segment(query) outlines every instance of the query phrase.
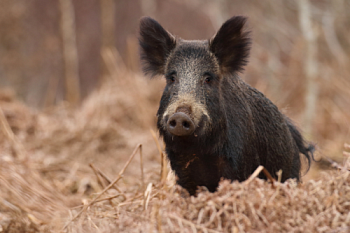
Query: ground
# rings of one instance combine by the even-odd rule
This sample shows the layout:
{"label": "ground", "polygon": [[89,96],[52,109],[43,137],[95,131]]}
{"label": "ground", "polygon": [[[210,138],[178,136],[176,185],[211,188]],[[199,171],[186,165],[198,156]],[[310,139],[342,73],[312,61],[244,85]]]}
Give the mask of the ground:
{"label": "ground", "polygon": [[[211,194],[202,188],[196,197],[190,197],[186,192],[175,184],[175,178],[170,170],[166,160],[162,158],[163,144],[155,129],[155,114],[163,86],[163,82],[147,80],[136,74],[125,73],[129,79],[117,79],[106,82],[78,107],[73,107],[66,104],[43,110],[34,110],[21,103],[11,91],[3,89],[0,93],[0,120],[1,124],[0,145],[0,232],[211,232],[330,232],[350,232],[350,165],[348,152],[344,152],[344,163],[335,164],[335,168],[326,171],[312,170],[312,176],[302,178],[304,182],[298,185],[293,179],[283,184],[273,180],[265,181],[256,178],[256,174],[243,183],[222,181],[217,192]],[[350,151],[349,145],[343,151]],[[142,160],[139,154],[142,147]]]}

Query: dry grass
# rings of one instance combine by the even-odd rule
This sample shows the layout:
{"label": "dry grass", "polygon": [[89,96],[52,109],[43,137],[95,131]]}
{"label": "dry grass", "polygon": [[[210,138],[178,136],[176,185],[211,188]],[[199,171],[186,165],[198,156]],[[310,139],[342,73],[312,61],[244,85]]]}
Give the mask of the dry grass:
{"label": "dry grass", "polygon": [[[80,106],[73,108],[66,103],[44,110],[34,110],[21,103],[10,90],[0,90],[0,232],[350,232],[350,211],[349,145],[343,146],[345,142],[350,143],[350,88],[349,39],[350,5],[345,1],[312,1],[312,20],[317,37],[317,44],[318,79],[313,83],[319,90],[312,123],[313,133],[308,135],[317,145],[317,158],[323,158],[304,178],[304,183],[298,185],[291,180],[283,184],[273,181],[263,181],[255,178],[261,167],[248,181],[241,183],[223,181],[215,194],[202,190],[197,197],[189,197],[185,191],[175,185],[175,179],[166,162],[161,141],[155,133],[155,115],[163,86],[162,81],[149,80],[127,69],[138,70],[136,30],[141,12],[159,20],[167,29],[185,39],[209,38],[225,19],[233,15],[249,15],[249,27],[253,32],[253,43],[250,62],[242,76],[249,83],[260,90],[299,125],[303,125],[307,88],[304,68],[307,46],[300,30],[297,1],[194,1],[172,0],[161,2],[153,12],[147,12],[147,6],[133,1],[121,1],[115,9],[118,19],[113,21],[117,30],[118,48],[124,56],[125,64],[116,49],[105,44],[100,48],[101,30],[97,25],[107,14],[98,15],[99,8],[81,1],[75,1],[77,20],[77,26],[82,92],[89,92],[87,87],[95,84],[90,81],[100,75],[97,71],[102,58],[104,81],[100,88],[91,93]],[[60,14],[54,4],[20,0],[16,1],[0,1],[1,85],[8,84],[15,88],[23,99],[35,106],[48,106],[64,96],[59,81],[64,73],[59,25]],[[324,166],[328,169],[321,172],[315,168]]]}
{"label": "dry grass", "polygon": [[[157,103],[161,93],[162,83],[155,81],[149,81],[136,74],[123,71],[117,73],[98,90],[93,93],[79,108],[74,109],[64,105],[38,112],[30,109],[17,100],[9,91],[0,91],[0,120],[1,124],[0,145],[0,232],[184,232],[350,232],[350,173],[349,144],[344,150],[344,164],[334,163],[335,169],[317,174],[317,180],[310,180],[298,185],[292,180],[283,184],[271,180],[267,182],[255,178],[259,171],[244,183],[222,181],[218,191],[214,194],[201,189],[197,197],[191,197],[183,190],[175,185],[175,179],[162,156],[163,145],[158,138],[149,131],[149,126],[154,125]],[[142,158],[140,155],[141,147],[137,144],[142,144]]]}

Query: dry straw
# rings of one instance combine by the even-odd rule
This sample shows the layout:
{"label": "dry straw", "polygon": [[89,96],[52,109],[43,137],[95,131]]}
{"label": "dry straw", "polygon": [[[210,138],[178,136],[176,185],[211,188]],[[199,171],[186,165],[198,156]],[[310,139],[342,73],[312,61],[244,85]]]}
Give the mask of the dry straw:
{"label": "dry straw", "polygon": [[[60,106],[49,111],[34,112],[12,98],[0,98],[0,120],[1,124],[0,141],[0,232],[163,232],[350,232],[350,146],[345,143],[342,163],[332,161],[334,169],[324,172],[320,172],[317,179],[298,184],[292,180],[282,183],[275,181],[263,167],[259,167],[247,181],[241,183],[222,181],[217,192],[210,193],[201,187],[196,197],[189,196],[187,192],[174,184],[174,177],[169,168],[158,136],[148,128],[155,118],[140,118],[146,111],[155,112],[155,97],[145,89],[146,83],[129,74],[131,80],[140,80],[134,89],[124,89],[121,94],[113,90],[119,90],[118,81],[112,81],[88,98],[79,109],[71,109],[65,106]],[[270,179],[266,181],[256,178],[261,171]],[[132,103],[143,101],[142,110]],[[129,100],[123,100],[123,95],[131,96]],[[136,89],[138,94],[132,94]]]}

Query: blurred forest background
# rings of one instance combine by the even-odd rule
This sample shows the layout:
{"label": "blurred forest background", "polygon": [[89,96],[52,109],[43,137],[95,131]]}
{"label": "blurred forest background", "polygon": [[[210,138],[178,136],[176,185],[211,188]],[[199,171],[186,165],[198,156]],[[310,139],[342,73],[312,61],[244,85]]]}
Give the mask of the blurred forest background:
{"label": "blurred forest background", "polygon": [[[253,1],[237,0],[68,0],[1,0],[0,5],[0,87],[13,90],[19,98],[34,109],[46,109],[62,104],[79,105],[93,92],[107,87],[116,89],[127,103],[119,117],[122,118],[125,111],[132,107],[143,109],[139,118],[148,115],[151,119],[144,122],[144,128],[154,127],[154,117],[164,84],[163,80],[152,80],[132,78],[142,76],[140,69],[137,36],[139,19],[146,14],[156,19],[169,31],[185,39],[202,39],[211,38],[225,20],[234,15],[243,15],[248,17],[248,29],[252,31],[253,42],[250,61],[241,78],[264,93],[302,128],[307,138],[315,142],[318,146],[320,153],[328,156],[341,155],[343,145],[350,137],[350,2],[345,0],[326,1],[286,0]],[[122,91],[141,85],[134,82],[138,82],[149,90],[145,95],[138,93],[140,89],[130,93]],[[151,101],[151,105],[142,106],[145,98]],[[119,105],[111,103],[109,107],[117,109]],[[132,94],[139,95],[138,99],[132,98]]]}

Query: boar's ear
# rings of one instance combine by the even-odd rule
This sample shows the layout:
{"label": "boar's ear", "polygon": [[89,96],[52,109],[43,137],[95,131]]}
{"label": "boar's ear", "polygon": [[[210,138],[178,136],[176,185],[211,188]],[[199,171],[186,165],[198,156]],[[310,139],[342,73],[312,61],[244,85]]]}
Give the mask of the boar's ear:
{"label": "boar's ear", "polygon": [[143,17],[140,21],[140,34],[139,39],[141,60],[144,73],[153,76],[157,75],[161,75],[165,73],[165,68],[166,60],[170,53],[175,47],[176,43],[175,37],[166,31],[158,22],[153,19],[149,17]]}
{"label": "boar's ear", "polygon": [[249,54],[251,42],[249,35],[249,32],[244,31],[244,26],[246,22],[247,18],[242,16],[235,16],[226,21],[221,27],[213,39],[210,40],[210,50],[214,53],[218,60],[221,71],[225,74],[230,74],[242,71],[247,63],[247,61]]}

